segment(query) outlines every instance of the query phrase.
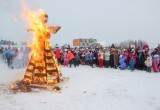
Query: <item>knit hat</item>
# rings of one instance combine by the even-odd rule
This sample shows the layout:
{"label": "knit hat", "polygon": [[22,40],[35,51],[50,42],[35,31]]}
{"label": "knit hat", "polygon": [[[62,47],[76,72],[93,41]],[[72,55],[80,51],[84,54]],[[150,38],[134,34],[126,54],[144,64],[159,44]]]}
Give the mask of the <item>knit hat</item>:
{"label": "knit hat", "polygon": [[148,48],[149,48],[149,45],[148,44],[144,44],[143,47],[143,49]]}

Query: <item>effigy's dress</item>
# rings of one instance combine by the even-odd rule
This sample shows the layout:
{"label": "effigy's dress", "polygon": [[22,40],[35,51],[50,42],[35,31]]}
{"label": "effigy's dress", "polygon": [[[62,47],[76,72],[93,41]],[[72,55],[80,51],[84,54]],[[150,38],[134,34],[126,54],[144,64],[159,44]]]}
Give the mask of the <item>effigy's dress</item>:
{"label": "effigy's dress", "polygon": [[31,51],[29,63],[24,77],[24,82],[35,84],[54,84],[59,82],[60,80],[60,75],[61,75],[59,66],[55,58],[55,56],[53,52],[52,51],[49,40],[50,38],[51,33],[48,27],[46,26],[47,27],[42,29],[44,30],[39,29],[38,31],[34,32],[34,36],[35,36],[33,40],[34,40],[31,48],[34,49]]}

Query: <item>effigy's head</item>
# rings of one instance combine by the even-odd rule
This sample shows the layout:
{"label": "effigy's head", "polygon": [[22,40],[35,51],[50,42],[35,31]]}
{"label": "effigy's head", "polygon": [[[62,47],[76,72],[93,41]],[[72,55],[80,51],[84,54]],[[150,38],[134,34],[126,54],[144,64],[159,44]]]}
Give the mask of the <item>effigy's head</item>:
{"label": "effigy's head", "polygon": [[47,23],[48,19],[48,15],[45,13],[44,13],[40,16],[40,20],[41,19],[43,23]]}

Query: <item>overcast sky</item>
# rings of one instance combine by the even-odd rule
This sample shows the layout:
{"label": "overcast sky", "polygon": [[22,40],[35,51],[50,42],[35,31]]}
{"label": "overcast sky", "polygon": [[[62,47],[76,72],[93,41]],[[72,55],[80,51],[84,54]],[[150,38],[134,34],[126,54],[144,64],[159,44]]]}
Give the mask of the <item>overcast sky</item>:
{"label": "overcast sky", "polygon": [[[160,41],[160,0],[26,0],[27,4],[32,8],[39,7],[43,9],[49,16],[49,24],[59,25],[63,28],[56,35],[52,35],[51,42],[53,44],[59,43],[60,45],[66,43],[72,44],[72,40],[75,38],[96,38],[100,42],[105,41],[109,45],[114,42],[117,43],[128,39],[137,40],[139,39],[147,41],[152,47],[157,45]],[[20,41],[31,39],[31,35],[27,34],[26,29],[24,22],[20,17],[21,10],[21,5],[19,0],[0,0],[0,11],[1,15],[0,20],[0,38],[6,39],[10,39],[15,41],[22,40]]]}

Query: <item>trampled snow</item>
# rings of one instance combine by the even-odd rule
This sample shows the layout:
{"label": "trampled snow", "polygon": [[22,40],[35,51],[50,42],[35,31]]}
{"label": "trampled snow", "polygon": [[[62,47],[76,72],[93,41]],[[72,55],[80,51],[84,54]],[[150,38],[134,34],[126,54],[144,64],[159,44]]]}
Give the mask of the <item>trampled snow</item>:
{"label": "trampled snow", "polygon": [[62,88],[62,93],[55,93],[50,91],[44,90],[39,90],[35,93],[21,93],[13,94],[9,92],[9,84],[14,81],[18,79],[22,79],[25,72],[25,68],[21,69],[8,69],[6,64],[1,63],[0,66],[0,110],[160,110],[160,73],[148,73],[144,71],[140,71],[136,70],[132,72],[128,70],[123,70],[123,71],[116,69],[96,68],[92,68],[88,66],[81,66],[76,68],[72,67],[72,68],[62,66],[61,69],[64,77],[70,77],[70,79]]}

